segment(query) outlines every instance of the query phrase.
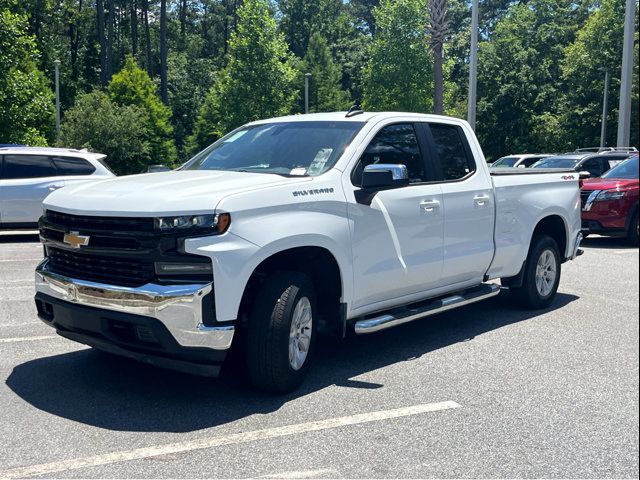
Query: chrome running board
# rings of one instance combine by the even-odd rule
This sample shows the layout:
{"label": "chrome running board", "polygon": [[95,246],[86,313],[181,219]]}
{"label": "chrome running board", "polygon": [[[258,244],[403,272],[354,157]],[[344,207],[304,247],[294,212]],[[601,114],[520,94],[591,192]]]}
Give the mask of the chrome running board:
{"label": "chrome running board", "polygon": [[429,300],[406,307],[393,309],[388,313],[371,318],[366,318],[356,321],[355,326],[355,334],[366,334],[375,332],[410,322],[417,319],[433,315],[449,310],[460,307],[493,297],[500,293],[500,285],[496,284],[481,284],[483,285],[466,290],[454,295]]}

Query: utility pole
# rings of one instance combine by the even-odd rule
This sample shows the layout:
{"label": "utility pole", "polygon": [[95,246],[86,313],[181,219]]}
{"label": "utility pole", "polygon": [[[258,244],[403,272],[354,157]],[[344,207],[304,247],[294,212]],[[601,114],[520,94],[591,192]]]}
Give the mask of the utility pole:
{"label": "utility pole", "polygon": [[604,91],[603,96],[603,107],[601,125],[601,133],[600,146],[601,148],[605,147],[606,141],[606,128],[608,105],[609,76],[609,69],[606,67],[601,67],[598,71],[604,71],[605,75]]}
{"label": "utility pole", "polygon": [[305,81],[305,114],[310,112],[309,111],[309,80],[312,75],[311,73],[305,73],[304,77]]}
{"label": "utility pole", "polygon": [[55,74],[55,91],[56,113],[56,145],[60,145],[60,106],[59,83],[59,67],[61,63],[60,60],[54,60]]}
{"label": "utility pole", "polygon": [[617,138],[617,147],[630,147],[631,98],[633,59],[634,28],[635,12],[635,0],[626,0],[624,32],[620,94],[619,105],[619,114]]}
{"label": "utility pole", "polygon": [[470,66],[469,81],[468,104],[468,114],[467,119],[472,129],[475,130],[476,118],[476,96],[477,74],[477,55],[478,33],[478,0],[473,0],[472,5],[471,45],[470,48]]}

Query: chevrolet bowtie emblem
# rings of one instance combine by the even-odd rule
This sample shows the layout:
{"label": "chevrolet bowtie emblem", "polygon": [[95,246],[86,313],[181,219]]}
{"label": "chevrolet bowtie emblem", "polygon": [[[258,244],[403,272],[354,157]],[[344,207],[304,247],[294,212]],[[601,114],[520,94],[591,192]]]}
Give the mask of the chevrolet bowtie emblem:
{"label": "chevrolet bowtie emblem", "polygon": [[86,246],[89,244],[90,236],[81,235],[77,232],[69,232],[64,235],[63,240],[64,243],[69,245],[74,248],[79,248],[82,246]]}

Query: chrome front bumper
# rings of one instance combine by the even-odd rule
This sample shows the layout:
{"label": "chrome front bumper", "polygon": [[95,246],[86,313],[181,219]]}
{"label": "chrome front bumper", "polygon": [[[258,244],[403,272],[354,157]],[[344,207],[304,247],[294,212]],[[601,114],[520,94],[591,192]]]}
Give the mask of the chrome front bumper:
{"label": "chrome front bumper", "polygon": [[123,287],[75,279],[51,272],[47,268],[48,259],[44,259],[36,269],[35,277],[36,291],[64,301],[90,307],[145,316],[155,318],[164,325],[179,345],[186,347],[201,347],[216,350],[226,350],[230,348],[234,334],[233,325],[207,326],[202,324],[203,297],[213,290],[212,283],[185,285],[159,285],[150,283],[137,288]]}

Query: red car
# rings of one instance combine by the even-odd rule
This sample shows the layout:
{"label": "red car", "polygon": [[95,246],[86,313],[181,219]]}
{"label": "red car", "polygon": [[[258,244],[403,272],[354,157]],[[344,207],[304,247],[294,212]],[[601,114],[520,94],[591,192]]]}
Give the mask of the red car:
{"label": "red car", "polygon": [[581,191],[582,209],[582,225],[585,233],[593,233],[610,236],[626,237],[633,245],[638,245],[638,233],[639,169],[639,162],[637,154],[613,168],[600,177],[584,181]]}

